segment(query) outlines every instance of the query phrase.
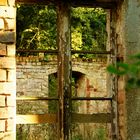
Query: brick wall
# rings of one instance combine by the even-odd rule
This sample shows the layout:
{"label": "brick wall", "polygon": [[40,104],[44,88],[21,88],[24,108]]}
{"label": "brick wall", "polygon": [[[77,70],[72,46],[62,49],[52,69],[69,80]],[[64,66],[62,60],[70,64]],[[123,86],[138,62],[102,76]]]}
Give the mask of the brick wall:
{"label": "brick wall", "polygon": [[0,139],[5,140],[14,140],[15,138],[15,118],[16,112],[15,108],[16,86],[16,78],[15,59],[15,23],[16,10],[14,7],[14,0],[1,0],[0,3]]}

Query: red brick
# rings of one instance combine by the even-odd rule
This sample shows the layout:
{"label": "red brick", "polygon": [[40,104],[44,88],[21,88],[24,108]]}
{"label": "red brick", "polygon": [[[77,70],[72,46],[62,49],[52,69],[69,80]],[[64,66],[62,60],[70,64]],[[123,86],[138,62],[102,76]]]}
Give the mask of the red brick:
{"label": "red brick", "polygon": [[124,104],[119,104],[118,107],[119,116],[123,116],[125,113],[125,109]]}
{"label": "red brick", "polygon": [[15,58],[11,57],[1,57],[0,60],[0,68],[15,68],[16,66]]}
{"label": "red brick", "polygon": [[124,116],[119,116],[119,126],[121,127],[125,126],[125,121]]}
{"label": "red brick", "polygon": [[0,95],[0,106],[5,106],[6,105],[5,101],[6,97],[2,95]]}
{"label": "red brick", "polygon": [[1,44],[0,42],[0,56],[6,56],[6,45],[5,44]]}
{"label": "red brick", "polygon": [[118,94],[118,103],[121,104],[125,103],[125,91],[121,90],[123,91],[119,91]]}
{"label": "red brick", "polygon": [[11,44],[13,45],[7,45],[7,55],[10,56],[15,56],[15,52],[16,48],[15,50],[15,44]]}
{"label": "red brick", "polygon": [[2,81],[6,81],[6,70],[0,69],[0,83]]}

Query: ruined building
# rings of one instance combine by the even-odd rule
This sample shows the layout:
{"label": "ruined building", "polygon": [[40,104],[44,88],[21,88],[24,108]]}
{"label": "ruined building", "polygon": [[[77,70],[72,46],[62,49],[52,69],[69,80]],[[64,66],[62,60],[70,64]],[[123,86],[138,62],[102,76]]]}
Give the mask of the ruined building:
{"label": "ruined building", "polygon": [[[114,64],[118,61],[122,61],[130,63],[128,56],[139,52],[140,40],[140,0],[69,0],[4,0],[0,0],[0,140],[16,140],[16,123],[19,122],[20,117],[24,117],[35,123],[37,118],[41,122],[53,123],[58,124],[58,134],[57,138],[61,140],[70,140],[70,126],[73,121],[76,122],[80,121],[85,122],[100,122],[101,120],[104,122],[108,122],[112,124],[112,129],[111,136],[113,140],[140,140],[140,94],[138,90],[125,90],[126,81],[125,77],[118,77],[114,75],[108,75],[107,82],[108,83],[107,90],[112,94],[111,98],[105,99],[111,101],[112,107],[112,112],[109,114],[88,114],[84,115],[74,114],[71,113],[71,100],[100,100],[100,98],[71,98],[71,52],[70,48],[71,44],[70,33],[70,7],[86,6],[93,7],[101,7],[107,9],[108,13],[107,17],[108,45],[108,50],[104,53],[110,53],[110,57],[108,59],[108,63],[112,63]],[[16,4],[22,4],[42,4],[46,5],[53,2],[57,7],[57,26],[58,38],[57,42],[58,50],[58,98],[51,98],[39,99],[42,100],[56,100],[58,103],[58,114],[47,114],[40,116],[20,116],[16,117],[16,66],[15,55],[16,49],[15,45],[16,41]]]}

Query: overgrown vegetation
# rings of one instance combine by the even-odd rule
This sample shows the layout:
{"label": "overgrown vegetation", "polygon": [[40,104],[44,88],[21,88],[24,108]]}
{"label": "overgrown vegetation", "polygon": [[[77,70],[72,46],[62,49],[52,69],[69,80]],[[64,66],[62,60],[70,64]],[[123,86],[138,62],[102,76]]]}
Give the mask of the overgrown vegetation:
{"label": "overgrown vegetation", "polygon": [[[56,23],[57,17],[56,8],[53,6],[25,6],[23,5],[18,7],[17,12],[17,49],[56,49],[56,44],[57,30]],[[106,14],[104,10],[99,8],[72,8],[71,11],[71,21],[72,49],[79,50],[105,50],[106,48]],[[87,54],[84,57],[92,58],[95,55]],[[83,57],[83,55],[79,56]]]}
{"label": "overgrown vegetation", "polygon": [[127,89],[134,88],[139,88],[140,86],[140,54],[136,54],[132,56],[130,56],[129,60],[130,58],[130,63],[119,62],[115,65],[117,66],[110,65],[110,67],[109,65],[107,69],[110,73],[115,74],[119,76],[121,76],[125,75],[127,78],[127,80],[128,78],[126,87]]}

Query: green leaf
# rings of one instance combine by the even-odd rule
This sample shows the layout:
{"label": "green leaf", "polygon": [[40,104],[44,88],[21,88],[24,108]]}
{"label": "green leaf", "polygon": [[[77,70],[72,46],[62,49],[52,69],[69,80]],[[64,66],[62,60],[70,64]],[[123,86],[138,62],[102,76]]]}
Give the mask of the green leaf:
{"label": "green leaf", "polygon": [[116,69],[113,65],[109,65],[107,68],[107,71],[114,74],[118,74],[118,72],[117,67]]}

